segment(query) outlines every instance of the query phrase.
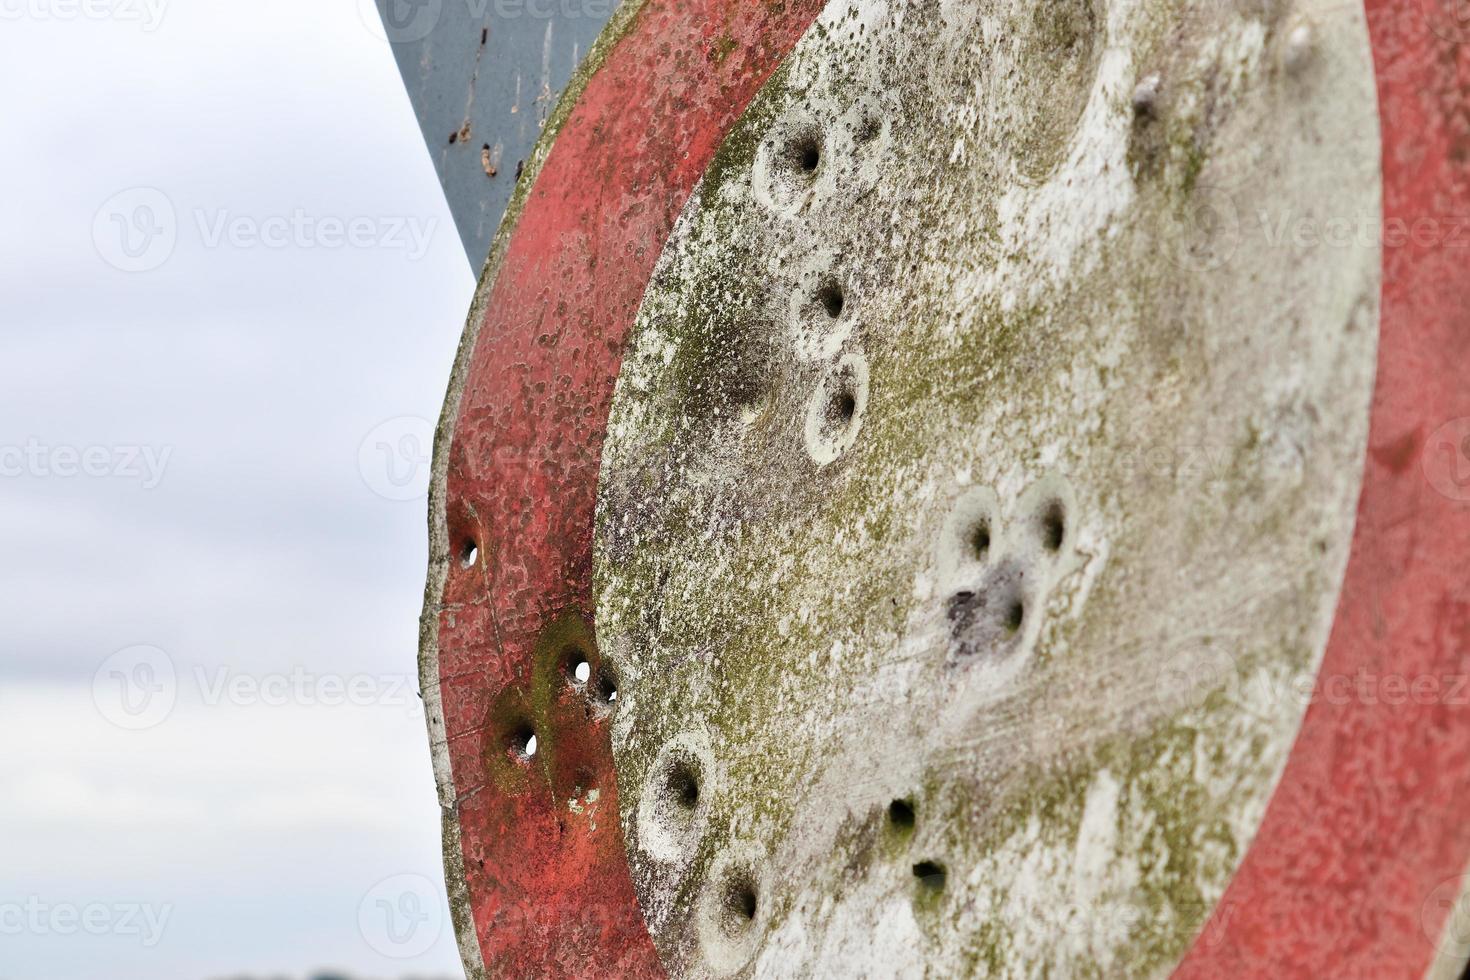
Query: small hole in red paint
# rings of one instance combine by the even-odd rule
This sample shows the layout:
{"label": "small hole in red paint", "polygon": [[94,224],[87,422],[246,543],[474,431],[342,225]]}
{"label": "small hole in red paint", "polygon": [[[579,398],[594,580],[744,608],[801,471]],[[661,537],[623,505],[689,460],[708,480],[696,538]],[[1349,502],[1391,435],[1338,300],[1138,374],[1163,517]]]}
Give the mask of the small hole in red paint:
{"label": "small hole in red paint", "polygon": [[562,670],[567,683],[572,686],[577,687],[585,686],[592,674],[592,666],[586,653],[579,646],[570,646],[564,652],[562,658]]}
{"label": "small hole in red paint", "polygon": [[512,755],[520,761],[527,762],[534,758],[539,748],[537,735],[530,723],[522,723],[514,728],[510,734],[508,741],[508,748]]}
{"label": "small hole in red paint", "polygon": [[474,567],[478,560],[478,545],[472,538],[466,540],[461,550],[460,558],[462,566],[467,569]]}

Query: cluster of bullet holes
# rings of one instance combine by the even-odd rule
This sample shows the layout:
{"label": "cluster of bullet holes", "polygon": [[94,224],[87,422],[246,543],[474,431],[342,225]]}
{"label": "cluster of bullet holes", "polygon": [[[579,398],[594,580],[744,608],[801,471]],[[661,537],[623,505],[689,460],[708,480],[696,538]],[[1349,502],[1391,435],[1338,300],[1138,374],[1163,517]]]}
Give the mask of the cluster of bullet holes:
{"label": "cluster of bullet holes", "polygon": [[[607,664],[596,670],[587,651],[579,645],[574,644],[567,647],[559,657],[556,681],[580,696],[586,697],[589,705],[589,717],[607,714],[618,701],[617,676]],[[505,725],[504,748],[511,760],[523,766],[531,765],[538,753],[539,738],[535,723],[528,717],[522,716]],[[594,781],[592,773],[578,773],[579,787],[590,788]]]}
{"label": "cluster of bullet holes", "polygon": [[[947,883],[947,872],[943,863],[930,859],[925,859],[910,865],[916,889],[916,898],[926,899],[943,892]],[[906,798],[891,801],[887,809],[886,824],[890,836],[901,843],[906,843],[914,837],[917,826],[917,815],[914,803]]]}
{"label": "cluster of bullet holes", "polygon": [[[818,255],[810,258],[810,268],[792,295],[791,324],[798,355],[823,365],[823,372],[808,408],[804,439],[809,454],[820,467],[834,461],[856,442],[867,400],[868,363],[860,349],[842,353],[853,330],[852,297],[834,256]],[[778,119],[759,148],[752,173],[756,198],[779,213],[792,216],[809,208],[820,186],[828,189],[860,183],[859,173],[876,169],[872,159],[865,159],[865,149],[886,133],[887,122],[874,99],[862,98],[834,125],[825,125],[806,109],[795,109]]]}
{"label": "cluster of bullet holes", "polygon": [[1052,477],[1025,493],[1017,507],[1022,516],[1013,532],[1003,535],[998,497],[987,488],[971,492],[956,505],[944,532],[940,558],[942,578],[949,584],[945,599],[945,616],[949,626],[951,659],[961,662],[1009,660],[1023,647],[1034,611],[1040,609],[1059,569],[1059,559],[1070,541],[1069,512],[1072,495],[1065,483]]}

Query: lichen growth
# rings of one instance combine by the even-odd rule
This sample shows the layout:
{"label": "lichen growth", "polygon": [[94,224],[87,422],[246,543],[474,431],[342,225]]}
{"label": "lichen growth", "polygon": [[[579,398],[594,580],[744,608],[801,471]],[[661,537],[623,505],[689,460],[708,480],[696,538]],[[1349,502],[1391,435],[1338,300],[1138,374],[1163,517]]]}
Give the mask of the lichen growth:
{"label": "lichen growth", "polygon": [[[696,919],[710,870],[732,846],[763,848],[772,870],[764,944],[744,970],[769,975],[855,969],[895,975],[1152,975],[1166,971],[1190,943],[1244,853],[1289,746],[1302,706],[1263,695],[1316,664],[1332,618],[1358,486],[1374,348],[1369,331],[1345,337],[1340,325],[1376,293],[1377,255],[1230,251],[1220,228],[1180,224],[1218,185],[1280,172],[1335,177],[1262,184],[1253,203],[1264,208],[1356,208],[1375,199],[1374,160],[1331,150],[1282,119],[1283,81],[1258,67],[1269,26],[1259,11],[1153,0],[1065,5],[1046,17],[1021,0],[832,4],[733,130],[680,221],[643,303],[613,405],[596,522],[597,633],[626,680],[614,734],[624,832],[642,907],[666,965],[676,974],[706,970]],[[991,561],[1015,568],[1033,603],[1005,656],[957,658],[944,608],[955,591],[935,555],[955,502],[979,486],[1000,501]],[[688,861],[661,863],[638,848],[638,790],[662,745],[690,730],[707,734],[717,756],[705,835]],[[856,441],[830,463],[814,454],[802,422],[841,357],[862,357],[870,386]],[[1074,489],[1068,548],[1050,556],[1029,506],[1048,480]],[[1128,99],[1139,75],[1159,67],[1171,81],[1157,120],[1139,123]],[[911,797],[918,817],[911,835],[885,831],[883,807]],[[1371,86],[1341,90],[1334,112],[1371,121]],[[929,861],[946,868],[944,887],[919,888],[913,869]],[[810,290],[838,281],[844,301],[814,307]],[[1343,37],[1360,36],[1362,19],[1336,11]]]}

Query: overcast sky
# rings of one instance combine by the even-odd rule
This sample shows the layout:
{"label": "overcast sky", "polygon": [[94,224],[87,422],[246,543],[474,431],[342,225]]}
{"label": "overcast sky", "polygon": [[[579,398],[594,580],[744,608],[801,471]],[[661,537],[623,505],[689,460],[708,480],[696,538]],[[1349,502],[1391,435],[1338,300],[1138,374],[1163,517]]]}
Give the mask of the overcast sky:
{"label": "overcast sky", "polygon": [[0,0],[0,327],[0,912],[0,979],[204,980],[242,975],[302,977],[329,968],[371,977],[461,976],[443,901],[435,798],[413,670],[424,567],[428,421],[437,416],[473,281],[386,44],[365,23],[371,0]]}

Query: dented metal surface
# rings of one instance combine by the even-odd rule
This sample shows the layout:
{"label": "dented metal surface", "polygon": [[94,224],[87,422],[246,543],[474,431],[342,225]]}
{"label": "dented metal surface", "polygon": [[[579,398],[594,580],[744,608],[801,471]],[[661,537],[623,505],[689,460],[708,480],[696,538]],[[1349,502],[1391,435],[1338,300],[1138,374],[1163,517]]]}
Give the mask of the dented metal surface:
{"label": "dented metal surface", "polygon": [[[1250,844],[1305,707],[1278,693],[1319,664],[1337,603],[1359,493],[1376,351],[1380,250],[1265,248],[1242,215],[1378,215],[1377,121],[1363,14],[1334,3],[1220,5],[1203,1],[831,3],[728,140],[676,229],[644,301],[612,409],[600,491],[597,577],[599,642],[625,682],[612,737],[633,882],[664,963],[678,975],[1154,975],[1172,969],[1203,924]],[[1295,25],[1317,32],[1309,67],[1290,45]]]}

